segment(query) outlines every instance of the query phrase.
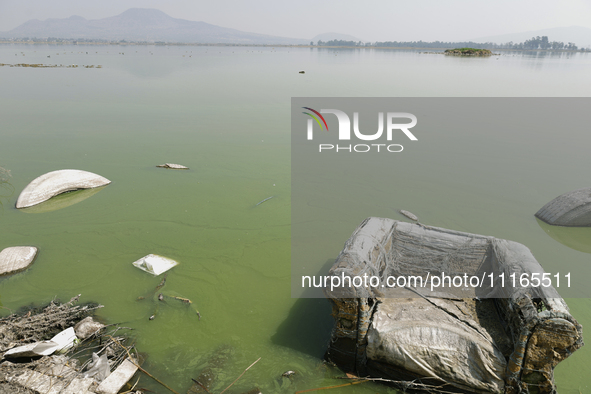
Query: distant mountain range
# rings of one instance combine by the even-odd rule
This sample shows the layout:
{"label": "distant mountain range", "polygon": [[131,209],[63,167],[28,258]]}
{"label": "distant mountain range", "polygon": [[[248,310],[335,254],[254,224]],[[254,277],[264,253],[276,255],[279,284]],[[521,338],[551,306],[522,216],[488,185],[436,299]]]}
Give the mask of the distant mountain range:
{"label": "distant mountain range", "polygon": [[512,41],[515,43],[523,42],[533,37],[542,36],[548,36],[549,41],[558,41],[566,43],[571,42],[575,43],[580,48],[586,48],[591,47],[591,29],[589,28],[577,26],[573,26],[569,27],[560,27],[516,33],[492,36],[482,37],[472,39],[473,42],[481,42],[506,43]]}
{"label": "distant mountain range", "polygon": [[117,41],[124,40],[131,41],[197,43],[268,44],[309,44],[310,40],[293,38],[279,37],[245,32],[234,29],[222,27],[202,22],[173,18],[161,11],[154,9],[131,8],[117,16],[94,20],[88,20],[79,16],[73,16],[63,19],[31,20],[7,32],[0,32],[0,37],[9,38],[43,38],[52,37],[64,39],[95,39]]}

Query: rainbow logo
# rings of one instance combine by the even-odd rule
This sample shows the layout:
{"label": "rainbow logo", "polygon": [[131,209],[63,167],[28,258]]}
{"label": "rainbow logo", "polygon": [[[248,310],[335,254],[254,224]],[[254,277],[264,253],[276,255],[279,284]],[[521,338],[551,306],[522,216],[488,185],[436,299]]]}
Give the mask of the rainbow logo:
{"label": "rainbow logo", "polygon": [[318,123],[321,128],[322,130],[323,128],[323,127],[318,118],[319,117],[321,119],[325,126],[327,131],[328,131],[328,127],[326,122],[323,116],[317,111],[311,108],[307,107],[301,107],[308,110],[312,112],[318,116],[318,117],[317,117],[310,113],[306,112],[301,112],[311,117]]}

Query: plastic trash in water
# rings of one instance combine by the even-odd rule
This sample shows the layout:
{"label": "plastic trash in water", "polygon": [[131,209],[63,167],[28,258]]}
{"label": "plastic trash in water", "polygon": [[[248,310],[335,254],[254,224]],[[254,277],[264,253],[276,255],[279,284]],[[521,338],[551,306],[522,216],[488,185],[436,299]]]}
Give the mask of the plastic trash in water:
{"label": "plastic trash in water", "polygon": [[49,355],[58,352],[64,351],[72,347],[76,342],[78,340],[75,334],[74,328],[71,327],[59,333],[49,340],[29,344],[11,349],[4,354],[5,358],[32,357]]}
{"label": "plastic trash in water", "polygon": [[88,365],[88,369],[83,375],[84,378],[93,377],[99,382],[103,381],[110,373],[109,363],[106,353],[99,357],[96,353],[92,352],[92,362]]}
{"label": "plastic trash in water", "polygon": [[75,333],[74,327],[69,327],[69,328],[59,333],[50,340],[58,344],[58,348],[55,352],[62,353],[69,349],[77,343],[78,339]]}
{"label": "plastic trash in water", "polygon": [[153,254],[150,254],[132,263],[134,266],[144,271],[152,274],[157,276],[167,271],[175,266],[179,264],[179,263],[171,259],[161,256]]}

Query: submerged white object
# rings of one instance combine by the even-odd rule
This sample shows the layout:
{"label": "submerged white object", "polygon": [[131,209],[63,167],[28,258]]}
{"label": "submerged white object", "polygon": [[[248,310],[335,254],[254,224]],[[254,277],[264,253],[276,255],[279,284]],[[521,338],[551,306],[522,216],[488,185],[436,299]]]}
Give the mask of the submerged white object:
{"label": "submerged white object", "polygon": [[167,271],[175,266],[180,264],[174,260],[158,255],[150,254],[134,262],[133,265],[138,268],[144,271],[152,274],[156,276],[160,275],[162,273]]}
{"label": "submerged white object", "polygon": [[155,166],[158,167],[172,169],[190,169],[187,167],[179,164],[169,163],[165,163],[163,164]]}
{"label": "submerged white object", "polygon": [[36,247],[26,246],[19,247],[10,247],[3,249],[0,253],[0,275],[6,274],[25,269],[32,263],[35,258],[38,251]]}
{"label": "submerged white object", "polygon": [[59,333],[49,340],[25,345],[8,350],[4,355],[5,358],[32,357],[49,355],[55,352],[59,352],[63,350],[66,350],[73,346],[77,338],[73,327],[69,327],[69,328]]}
{"label": "submerged white object", "polygon": [[48,200],[53,197],[66,192],[75,190],[95,188],[109,184],[111,181],[99,175],[87,171],[68,169],[50,172],[42,175],[30,182],[20,194],[16,204],[16,208],[24,208],[36,205]]}

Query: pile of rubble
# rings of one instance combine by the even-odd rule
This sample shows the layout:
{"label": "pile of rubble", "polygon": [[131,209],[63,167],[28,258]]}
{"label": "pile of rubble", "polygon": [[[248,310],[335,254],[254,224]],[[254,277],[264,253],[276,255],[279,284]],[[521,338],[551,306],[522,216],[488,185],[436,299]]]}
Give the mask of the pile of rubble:
{"label": "pile of rubble", "polygon": [[[52,302],[45,308],[29,311],[23,314],[16,314],[0,319],[0,353],[2,357],[0,364],[0,393],[47,394],[116,394],[129,382],[138,369],[138,358],[136,348],[127,344],[129,338],[118,333],[125,328],[106,326],[94,320],[91,315],[101,305],[75,305],[79,298],[78,296],[63,304]],[[128,392],[133,393],[133,388],[129,387]]]}

